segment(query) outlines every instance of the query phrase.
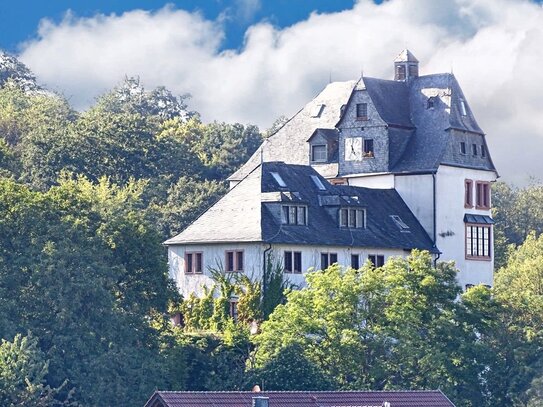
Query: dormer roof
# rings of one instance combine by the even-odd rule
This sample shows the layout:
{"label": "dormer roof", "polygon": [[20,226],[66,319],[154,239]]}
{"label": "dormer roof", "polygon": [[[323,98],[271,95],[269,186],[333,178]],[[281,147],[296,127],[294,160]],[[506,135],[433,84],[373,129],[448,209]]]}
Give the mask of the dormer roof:
{"label": "dormer roof", "polygon": [[405,49],[395,58],[394,62],[419,62],[417,58],[407,49]]}

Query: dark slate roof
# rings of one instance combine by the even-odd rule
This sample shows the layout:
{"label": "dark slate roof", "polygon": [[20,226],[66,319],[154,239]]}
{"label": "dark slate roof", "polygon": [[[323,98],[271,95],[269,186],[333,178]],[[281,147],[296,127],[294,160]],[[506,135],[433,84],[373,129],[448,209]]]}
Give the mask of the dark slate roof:
{"label": "dark slate roof", "polygon": [[338,129],[334,128],[317,128],[308,139],[307,141],[310,141],[314,136],[319,135],[320,135],[326,139],[332,141],[337,141],[339,136],[339,132]]}
{"label": "dark slate roof", "polygon": [[[256,242],[334,246],[346,246],[401,249],[409,250],[415,248],[436,251],[428,235],[396,191],[392,189],[386,190],[336,185],[332,185],[310,166],[295,165],[278,162],[268,162],[262,164],[231,190],[217,203],[180,234],[164,243],[169,245],[199,243],[238,242]],[[359,207],[366,209],[367,228],[363,229],[352,229],[340,228],[337,213],[340,206]],[[283,225],[279,216],[272,213],[281,213],[281,208],[276,207],[286,203],[302,203],[308,207],[308,225]],[[409,226],[409,230],[401,230],[390,216],[397,215]],[[272,172],[279,174],[287,186],[282,188],[273,177]],[[318,189],[311,176],[317,177],[325,187],[324,191]]]}
{"label": "dark slate roof", "polygon": [[[431,240],[423,228],[396,191],[392,189],[376,189],[330,184],[311,167],[273,162],[264,164],[262,175],[262,191],[267,193],[284,190],[298,192],[300,200],[308,205],[308,226],[283,225],[279,219],[273,216],[270,207],[273,203],[264,204],[262,216],[262,230],[263,240],[270,243],[326,245],[405,249],[419,248],[435,251]],[[365,208],[367,224],[365,229],[350,229],[340,228],[336,213],[340,206],[357,207]],[[399,216],[409,227],[409,231],[402,231],[390,217],[394,215]],[[277,172],[287,184],[287,188],[280,188],[269,172]],[[319,191],[310,176],[318,176],[327,191]],[[345,197],[349,197],[350,203],[346,202]],[[335,199],[338,203],[333,205]]]}
{"label": "dark slate roof", "polygon": [[294,392],[290,391],[234,392],[178,392],[156,391],[144,407],[252,407],[252,397],[269,397],[269,407],[382,407],[386,401],[393,407],[454,407],[453,403],[439,390],[421,390],[419,391],[302,391]]}
{"label": "dark slate roof", "polygon": [[411,128],[415,127],[411,121],[409,98],[409,88],[406,82],[379,79],[367,77],[363,77],[363,82],[369,95],[377,110],[381,118],[390,125],[404,126]]}

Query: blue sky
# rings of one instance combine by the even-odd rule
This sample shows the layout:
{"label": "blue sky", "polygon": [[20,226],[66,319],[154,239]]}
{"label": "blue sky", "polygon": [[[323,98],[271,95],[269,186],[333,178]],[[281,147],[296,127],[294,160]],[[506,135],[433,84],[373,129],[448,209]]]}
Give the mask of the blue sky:
{"label": "blue sky", "polygon": [[354,0],[267,0],[263,1],[209,0],[200,1],[196,0],[171,1],[157,0],[82,0],[78,1],[58,0],[0,0],[0,25],[2,29],[0,37],[0,48],[15,54],[19,49],[19,44],[34,38],[40,21],[44,18],[57,22],[61,21],[68,9],[80,17],[91,17],[98,13],[107,14],[114,13],[118,14],[135,9],[156,10],[161,8],[168,4],[172,4],[177,8],[193,12],[198,10],[206,19],[215,20],[227,14],[224,24],[226,37],[221,46],[222,49],[238,49],[242,44],[245,30],[256,21],[265,20],[279,27],[285,27],[307,18],[312,11],[330,12],[348,9],[353,6]]}
{"label": "blue sky", "polygon": [[543,82],[543,8],[538,0],[281,0],[187,0],[172,2],[153,0],[0,0],[0,48],[14,54],[36,74],[39,83],[64,95],[76,109],[85,110],[98,97],[128,76],[138,77],[146,88],[165,86],[176,95],[191,93],[189,107],[201,113],[203,120],[251,123],[267,129],[279,116],[291,116],[320,92],[330,81],[357,80],[361,75],[389,79],[393,77],[393,59],[407,46],[419,60],[421,74],[454,72],[481,127],[486,133],[492,157],[501,175],[507,180],[523,183],[531,176],[543,178],[543,101],[538,84]]}

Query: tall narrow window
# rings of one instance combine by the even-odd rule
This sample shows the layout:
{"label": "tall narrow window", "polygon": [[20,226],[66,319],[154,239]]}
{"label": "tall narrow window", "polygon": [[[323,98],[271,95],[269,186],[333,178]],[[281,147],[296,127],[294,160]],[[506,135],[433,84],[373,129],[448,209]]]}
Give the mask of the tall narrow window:
{"label": "tall narrow window", "polygon": [[472,153],[475,157],[476,156],[478,155],[478,149],[477,144],[472,144]]}
{"label": "tall narrow window", "polygon": [[374,157],[374,143],[373,139],[364,139],[363,149],[363,153],[364,157]]}
{"label": "tall narrow window", "polygon": [[356,105],[356,119],[359,120],[368,120],[368,116],[367,103],[359,103],[357,104]]}
{"label": "tall narrow window", "polygon": [[485,145],[481,145],[481,157],[484,157],[482,158],[486,157],[486,149]]}
{"label": "tall narrow window", "polygon": [[351,267],[354,269],[358,270],[360,267],[360,255],[356,254],[352,254],[351,257]]}
{"label": "tall narrow window", "polygon": [[284,272],[287,273],[292,273],[293,271],[293,266],[292,251],[285,251],[284,254]]}
{"label": "tall narrow window", "polygon": [[244,252],[242,251],[237,251],[236,254],[236,271],[243,271],[244,267]]}
{"label": "tall narrow window", "polygon": [[185,258],[185,273],[192,273],[193,271],[194,260],[193,257],[193,253],[186,253]]}
{"label": "tall narrow window", "polygon": [[229,313],[230,317],[235,321],[233,322],[237,322],[238,318],[238,301],[236,300],[230,300],[229,303]]}
{"label": "tall narrow window", "polygon": [[466,154],[466,143],[464,142],[460,142],[460,150],[461,154]]}
{"label": "tall narrow window", "polygon": [[490,183],[480,181],[482,182],[476,182],[476,209],[490,209]]}
{"label": "tall narrow window", "polygon": [[405,80],[406,78],[406,67],[403,65],[397,65],[396,68],[396,79],[399,80]]}
{"label": "tall narrow window", "polygon": [[302,273],[302,253],[300,252],[293,252],[293,263],[294,267],[293,272],[296,273]]}
{"label": "tall narrow window", "polygon": [[468,208],[472,208],[473,206],[473,181],[471,180],[465,180],[465,207]]}

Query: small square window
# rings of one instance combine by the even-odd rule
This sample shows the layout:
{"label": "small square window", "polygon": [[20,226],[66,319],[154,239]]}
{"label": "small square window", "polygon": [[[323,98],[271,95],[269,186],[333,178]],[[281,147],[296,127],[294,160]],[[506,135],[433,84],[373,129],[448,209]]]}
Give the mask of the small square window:
{"label": "small square window", "polygon": [[368,120],[368,114],[367,103],[359,103],[357,104],[356,105],[356,116],[357,120]]}
{"label": "small square window", "polygon": [[338,262],[338,257],[337,253],[321,253],[321,269],[324,270],[328,268],[329,266]]}
{"label": "small square window", "polygon": [[461,154],[466,154],[466,143],[464,142],[460,142],[460,150]]}
{"label": "small square window", "polygon": [[311,161],[314,162],[326,162],[327,160],[327,150],[326,145],[312,145],[311,148]]}

